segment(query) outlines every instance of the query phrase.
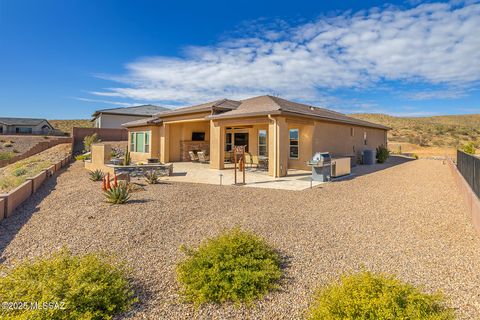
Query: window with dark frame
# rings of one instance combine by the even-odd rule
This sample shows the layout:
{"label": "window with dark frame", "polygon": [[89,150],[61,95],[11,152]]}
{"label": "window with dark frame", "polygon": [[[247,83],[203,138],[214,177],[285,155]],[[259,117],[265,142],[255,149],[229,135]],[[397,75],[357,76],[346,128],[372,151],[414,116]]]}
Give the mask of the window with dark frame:
{"label": "window with dark frame", "polygon": [[258,135],[258,155],[261,156],[266,156],[268,155],[267,142],[267,130],[259,130]]}
{"label": "window with dark frame", "polygon": [[298,159],[299,155],[299,129],[290,129],[289,132],[289,158],[294,159]]}

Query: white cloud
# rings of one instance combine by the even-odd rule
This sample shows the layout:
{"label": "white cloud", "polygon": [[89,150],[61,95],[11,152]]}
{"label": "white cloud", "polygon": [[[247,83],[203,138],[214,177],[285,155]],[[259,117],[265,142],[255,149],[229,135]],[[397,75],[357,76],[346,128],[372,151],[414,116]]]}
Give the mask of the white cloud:
{"label": "white cloud", "polygon": [[[409,9],[387,6],[353,14],[346,13],[335,17],[321,17],[314,21],[292,27],[283,22],[277,23],[275,27],[259,25],[242,37],[236,36],[212,46],[185,48],[185,57],[146,57],[127,64],[125,75],[101,77],[122,84],[117,86],[92,93],[99,96],[185,104],[202,102],[222,97],[239,98],[260,94],[276,93],[284,97],[317,104],[330,100],[329,90],[345,88],[370,88],[381,84],[384,80],[460,87],[476,85],[480,80],[480,2],[466,2],[436,3],[423,4]],[[428,93],[416,97],[427,99]]]}

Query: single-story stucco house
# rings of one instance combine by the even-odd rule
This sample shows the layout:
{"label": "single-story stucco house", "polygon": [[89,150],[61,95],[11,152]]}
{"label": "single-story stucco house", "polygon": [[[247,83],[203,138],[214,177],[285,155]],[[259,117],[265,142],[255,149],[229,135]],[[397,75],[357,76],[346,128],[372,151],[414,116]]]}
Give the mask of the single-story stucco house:
{"label": "single-story stucco house", "polygon": [[164,107],[152,105],[141,105],[139,106],[125,107],[106,109],[98,110],[93,113],[91,121],[94,122],[94,128],[122,128],[122,124],[128,122],[137,120],[152,116],[162,111],[169,110],[169,109]]}
{"label": "single-story stucco house", "polygon": [[144,161],[149,158],[157,158],[164,163],[180,161],[190,161],[189,151],[208,150],[210,159],[210,169],[224,169],[225,160],[234,145],[245,145],[254,160],[265,156],[268,160],[268,174],[275,177],[286,176],[288,169],[310,170],[306,163],[315,152],[329,152],[334,155],[343,156],[359,156],[364,149],[374,149],[381,145],[387,146],[387,133],[388,127],[352,118],[340,113],[287,100],[277,97],[265,95],[237,101],[226,99],[161,112],[151,117],[123,124],[129,131],[129,149],[133,161]]}
{"label": "single-story stucco house", "polygon": [[52,125],[45,119],[21,118],[10,118],[2,117],[0,120],[0,134],[48,134],[53,133],[56,131]]}

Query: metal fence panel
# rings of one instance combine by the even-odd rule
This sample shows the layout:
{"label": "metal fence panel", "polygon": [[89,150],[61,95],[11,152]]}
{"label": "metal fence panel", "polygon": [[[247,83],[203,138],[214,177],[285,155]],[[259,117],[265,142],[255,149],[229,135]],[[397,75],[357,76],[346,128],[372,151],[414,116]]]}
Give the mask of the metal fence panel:
{"label": "metal fence panel", "polygon": [[477,196],[480,198],[480,158],[463,152],[459,150],[457,152],[457,167],[459,171],[465,179]]}

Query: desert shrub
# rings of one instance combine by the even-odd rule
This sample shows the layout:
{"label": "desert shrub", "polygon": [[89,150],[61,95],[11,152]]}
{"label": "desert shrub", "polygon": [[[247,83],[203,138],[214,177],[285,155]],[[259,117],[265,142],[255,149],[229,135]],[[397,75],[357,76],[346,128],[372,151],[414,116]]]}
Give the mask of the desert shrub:
{"label": "desert shrub", "polygon": [[91,149],[91,145],[95,143],[101,141],[98,139],[98,135],[95,133],[89,136],[86,136],[83,141],[84,146],[84,150],[87,152],[89,152]]}
{"label": "desert shrub", "polygon": [[469,142],[462,147],[462,151],[468,154],[475,154],[476,152],[475,144],[473,142]]}
{"label": "desert shrub", "polygon": [[9,270],[3,268],[5,275],[0,277],[0,294],[2,301],[23,302],[38,302],[40,306],[47,304],[52,308],[32,309],[0,309],[1,319],[110,319],[114,315],[128,310],[135,301],[131,287],[127,279],[127,272],[125,266],[116,262],[113,258],[105,255],[95,254],[89,254],[81,256],[75,256],[66,250],[62,250],[48,258],[42,258],[32,261],[26,261]]}
{"label": "desert shrub", "polygon": [[188,257],[177,265],[177,278],[182,286],[182,294],[186,301],[199,305],[203,303],[212,302],[221,303],[229,301],[236,303],[245,302],[249,303],[255,299],[261,297],[278,286],[277,282],[281,278],[282,272],[280,268],[280,257],[264,240],[252,233],[236,228],[225,232],[214,238],[203,241],[197,249],[183,247],[181,248]]}
{"label": "desert shrub", "polygon": [[125,204],[130,198],[130,190],[127,183],[120,183],[116,186],[113,186],[109,189],[105,190],[104,193],[106,197],[107,202],[114,204]]}
{"label": "desert shrub", "polygon": [[43,136],[43,138],[48,140],[49,138],[49,136]]}
{"label": "desert shrub", "polygon": [[84,154],[78,155],[74,158],[78,161],[83,161],[91,158],[91,153],[89,152]]}
{"label": "desert shrub", "polygon": [[156,172],[155,170],[149,170],[144,173],[146,180],[149,184],[157,184],[159,181],[159,176]]}
{"label": "desert shrub", "polygon": [[3,146],[7,148],[10,147],[14,146],[13,145],[12,143],[8,142],[6,144],[5,142]]}
{"label": "desert shrub", "polygon": [[12,152],[0,152],[0,160],[10,160],[13,156]]}
{"label": "desert shrub", "polygon": [[90,180],[95,181],[102,181],[103,177],[104,179],[104,174],[101,170],[97,169],[98,170],[91,171],[89,172],[89,176]]}
{"label": "desert shrub", "polygon": [[390,154],[389,150],[385,147],[383,146],[379,146],[376,150],[376,156],[377,160],[379,163],[383,163],[389,158]]}
{"label": "desert shrub", "polygon": [[429,320],[454,319],[453,311],[444,305],[444,297],[440,294],[427,294],[412,285],[400,281],[394,277],[363,271],[359,273],[342,277],[340,282],[334,283],[318,291],[314,297],[314,302],[308,312],[307,320],[325,319],[392,319]]}
{"label": "desert shrub", "polygon": [[413,157],[418,160],[419,158],[419,156],[417,154],[413,154]]}
{"label": "desert shrub", "polygon": [[12,170],[12,175],[16,177],[17,177],[27,174],[27,169],[21,167],[19,168],[18,168],[13,171]]}
{"label": "desert shrub", "polygon": [[20,151],[16,149],[11,150],[14,152],[12,153],[20,153]]}

